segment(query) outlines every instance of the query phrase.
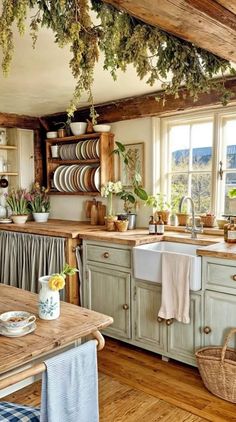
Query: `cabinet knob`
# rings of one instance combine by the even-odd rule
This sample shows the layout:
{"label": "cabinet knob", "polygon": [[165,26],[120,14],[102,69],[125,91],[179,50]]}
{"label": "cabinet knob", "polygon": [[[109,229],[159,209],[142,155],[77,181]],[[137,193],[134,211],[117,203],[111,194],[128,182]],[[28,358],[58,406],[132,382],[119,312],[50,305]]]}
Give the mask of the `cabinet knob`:
{"label": "cabinet knob", "polygon": [[167,327],[168,326],[172,324],[174,320],[172,317],[171,319],[167,319],[166,322]]}
{"label": "cabinet knob", "polygon": [[235,273],[232,277],[233,280],[236,281],[236,275]]}
{"label": "cabinet knob", "polygon": [[128,304],[124,304],[123,307],[124,310],[128,310],[129,308]]}
{"label": "cabinet knob", "polygon": [[205,326],[203,330],[205,334],[208,334],[212,332],[210,331],[212,331],[210,327],[206,326],[206,328]]}
{"label": "cabinet knob", "polygon": [[163,322],[163,318],[159,317],[157,317],[157,321],[158,323],[162,323]]}
{"label": "cabinet knob", "polygon": [[109,258],[109,254],[110,253],[106,252],[103,254],[104,258]]}

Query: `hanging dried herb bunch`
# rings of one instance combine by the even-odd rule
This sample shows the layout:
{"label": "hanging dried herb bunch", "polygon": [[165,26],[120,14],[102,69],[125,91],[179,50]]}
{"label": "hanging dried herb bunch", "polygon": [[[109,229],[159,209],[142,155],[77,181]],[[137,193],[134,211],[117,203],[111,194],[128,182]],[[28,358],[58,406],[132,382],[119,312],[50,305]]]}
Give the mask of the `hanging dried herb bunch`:
{"label": "hanging dried herb bunch", "polygon": [[[93,105],[92,90],[95,63],[98,59],[100,50],[104,53],[104,68],[110,71],[115,80],[118,68],[125,71],[128,64],[133,64],[140,79],[145,78],[147,83],[152,85],[159,80],[163,81],[162,86],[166,94],[172,94],[178,98],[180,87],[185,86],[190,96],[196,101],[199,93],[208,92],[213,89],[218,91],[224,105],[230,99],[230,92],[224,88],[224,74],[234,72],[229,62],[188,42],[179,39],[157,28],[142,22],[115,8],[98,0],[79,0],[2,0],[2,6],[0,20],[0,44],[3,53],[2,66],[4,74],[8,73],[14,49],[13,24],[16,22],[20,34],[24,34],[26,17],[30,8],[34,14],[31,18],[30,29],[34,48],[36,45],[37,35],[41,25],[51,28],[55,35],[55,41],[61,48],[69,44],[72,55],[69,66],[76,81],[73,97],[67,111],[68,116],[72,116],[78,105],[82,92],[86,91]],[[90,6],[101,22],[96,26],[91,19]],[[212,78],[218,75],[222,76],[222,82],[215,82]],[[94,115],[94,107],[92,107],[91,114],[96,119]],[[170,82],[166,82],[167,77],[171,79]]]}

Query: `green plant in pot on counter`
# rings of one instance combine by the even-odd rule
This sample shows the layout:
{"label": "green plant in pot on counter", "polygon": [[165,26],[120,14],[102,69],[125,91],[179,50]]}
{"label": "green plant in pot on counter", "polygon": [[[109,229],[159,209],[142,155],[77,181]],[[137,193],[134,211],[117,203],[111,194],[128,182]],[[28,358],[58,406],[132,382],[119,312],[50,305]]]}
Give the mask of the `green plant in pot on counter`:
{"label": "green plant in pot on counter", "polygon": [[167,201],[166,199],[166,195],[165,195],[161,193],[158,193],[154,195],[151,195],[147,198],[146,203],[147,206],[151,206],[154,208],[155,212],[154,216],[155,216],[156,221],[160,215],[165,225],[169,223],[170,210],[171,206],[170,205]]}
{"label": "green plant in pot on counter", "polygon": [[50,208],[50,198],[48,194],[48,190],[40,185],[37,181],[32,186],[29,196],[28,206],[31,211],[33,215],[34,220],[37,222],[45,222],[48,220]]}
{"label": "green plant in pot on counter", "polygon": [[25,223],[27,219],[29,212],[28,204],[29,194],[26,189],[19,188],[17,189],[11,189],[6,195],[5,193],[7,207],[9,207],[12,213],[11,218],[12,219],[14,223],[21,224]]}

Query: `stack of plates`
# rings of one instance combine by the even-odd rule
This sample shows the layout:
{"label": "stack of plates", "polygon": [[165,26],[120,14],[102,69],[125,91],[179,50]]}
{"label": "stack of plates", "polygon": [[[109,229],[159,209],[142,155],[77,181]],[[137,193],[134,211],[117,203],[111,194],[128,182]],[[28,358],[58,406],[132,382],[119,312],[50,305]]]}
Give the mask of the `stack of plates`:
{"label": "stack of plates", "polygon": [[63,192],[94,192],[100,190],[100,166],[96,167],[89,165],[79,165],[76,164],[68,166],[66,165],[61,165],[55,170],[53,178],[53,184],[58,191]]}
{"label": "stack of plates", "polygon": [[74,160],[79,159],[77,160],[90,159],[98,159],[100,155],[99,151],[100,147],[100,139],[91,139],[89,140],[81,141],[77,143],[61,145],[59,151],[59,155],[62,160]]}

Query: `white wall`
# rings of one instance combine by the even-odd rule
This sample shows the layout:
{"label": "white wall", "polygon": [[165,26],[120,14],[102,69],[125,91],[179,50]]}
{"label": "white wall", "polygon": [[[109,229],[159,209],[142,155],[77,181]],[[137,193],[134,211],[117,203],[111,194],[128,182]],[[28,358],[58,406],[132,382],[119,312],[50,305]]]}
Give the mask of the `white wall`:
{"label": "white wall", "polygon": [[[152,164],[152,118],[141,118],[118,122],[111,125],[111,130],[115,135],[115,140],[119,141],[125,144],[140,142],[144,142],[145,146],[145,188],[148,192],[152,193],[152,175],[153,171]],[[72,196],[68,195],[56,196],[51,195],[51,218],[57,218],[64,219],[85,221],[84,204],[87,199],[92,199],[88,196]],[[153,213],[151,209],[142,205],[138,212],[137,223],[137,227],[147,227],[150,214]],[[118,212],[122,211],[123,201],[120,201],[116,204]],[[118,176],[117,168],[118,166],[116,162],[116,179]],[[107,199],[102,199],[105,204]]]}

